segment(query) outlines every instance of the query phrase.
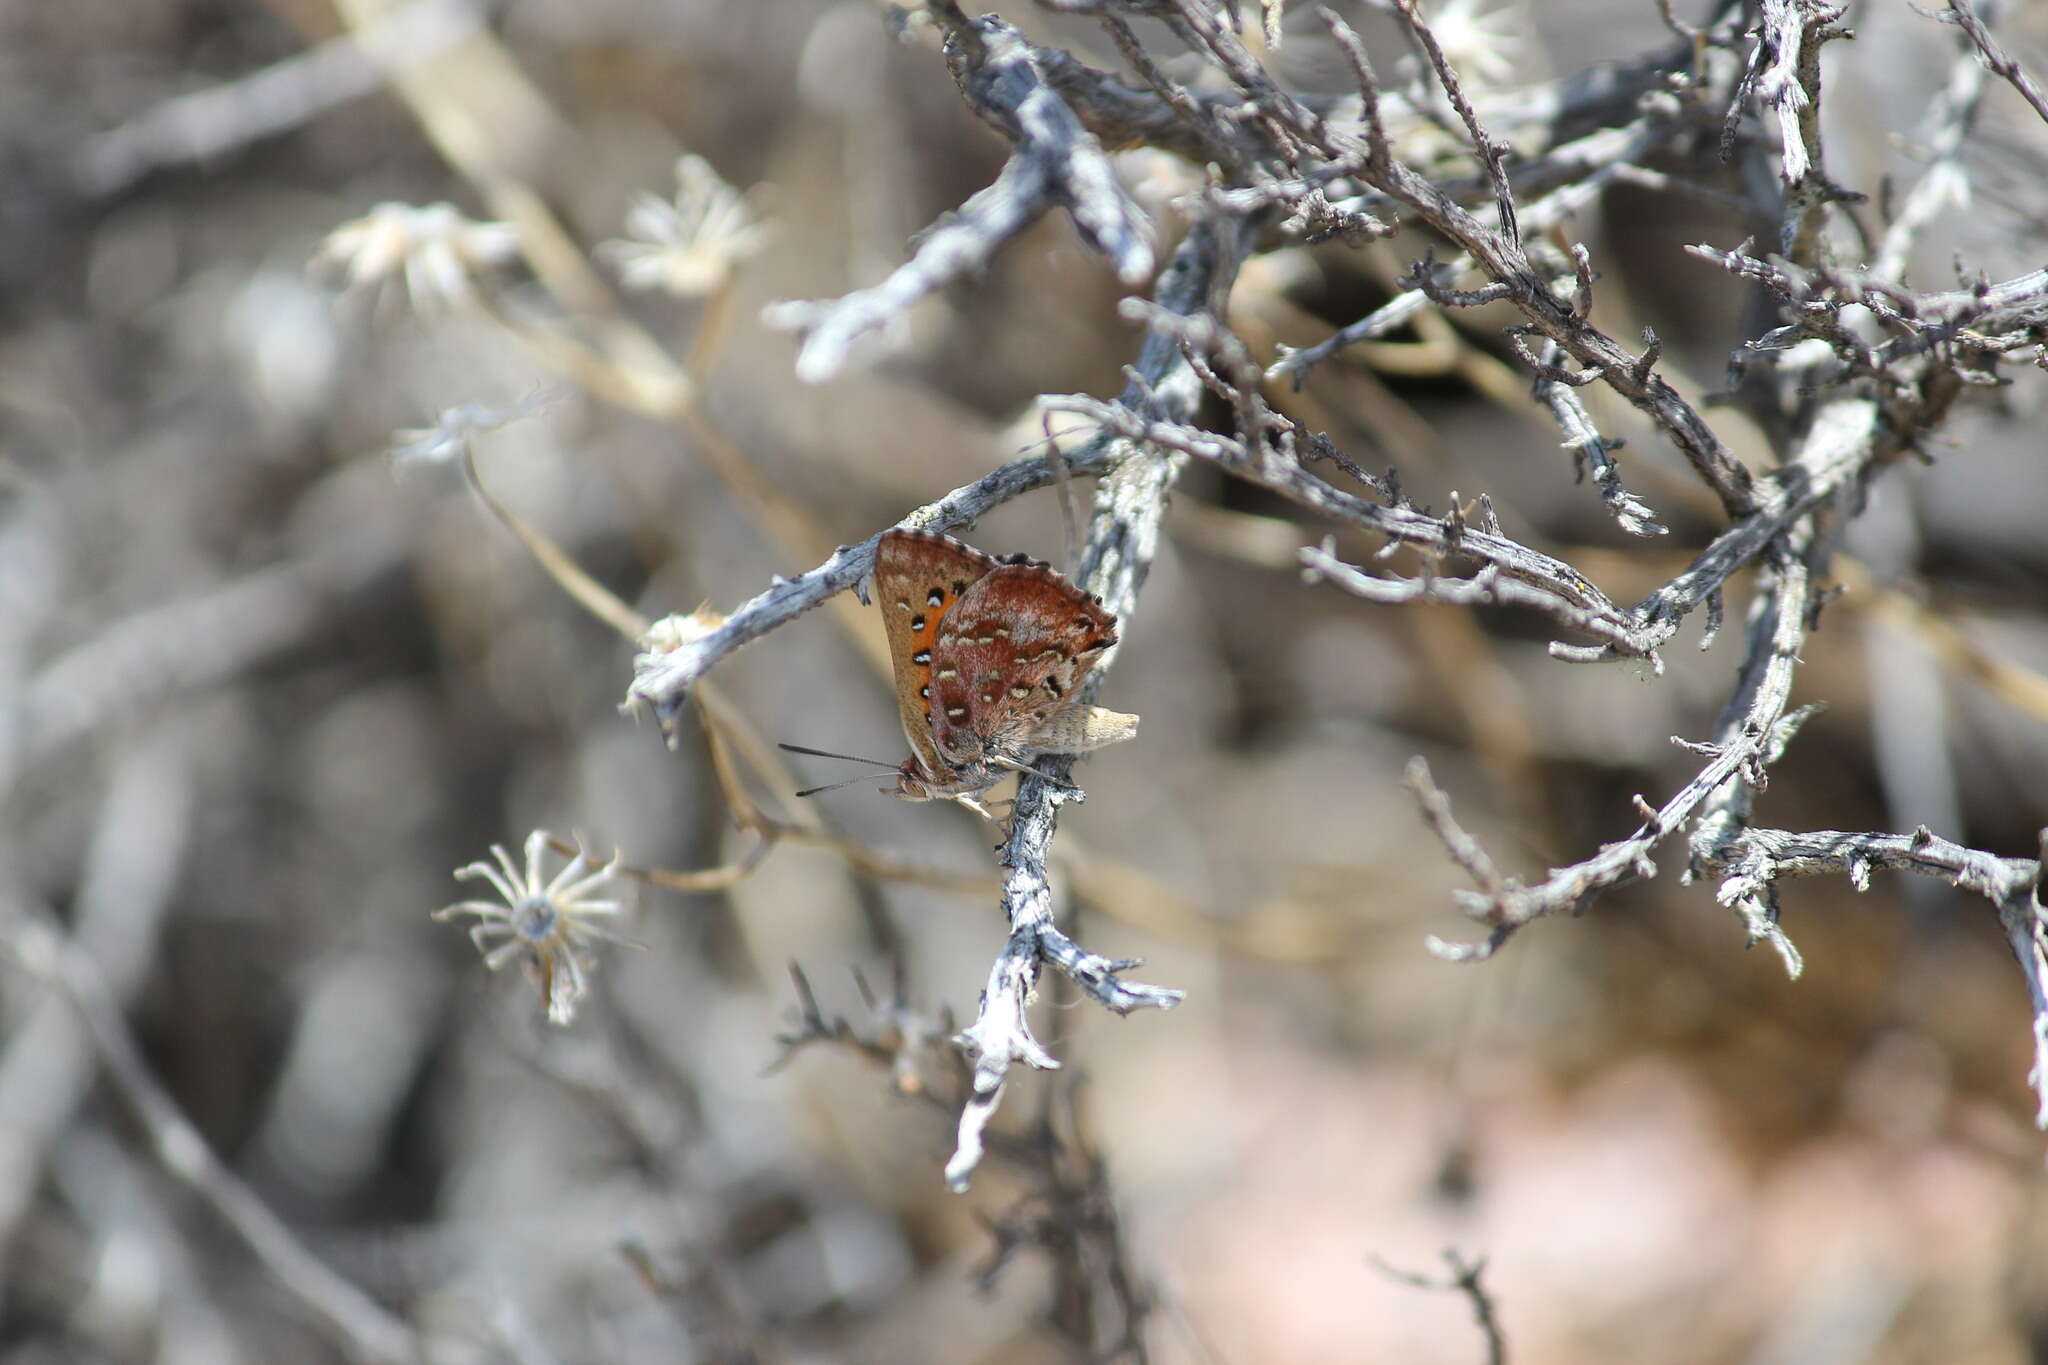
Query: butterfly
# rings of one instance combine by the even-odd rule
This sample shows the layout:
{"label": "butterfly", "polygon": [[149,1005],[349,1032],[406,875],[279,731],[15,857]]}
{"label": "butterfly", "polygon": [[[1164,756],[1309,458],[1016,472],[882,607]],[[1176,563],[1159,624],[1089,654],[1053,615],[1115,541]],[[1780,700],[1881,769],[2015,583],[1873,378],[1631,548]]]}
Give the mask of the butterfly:
{"label": "butterfly", "polygon": [[1078,696],[1089,672],[1118,638],[1116,617],[1102,603],[1046,564],[1021,555],[998,559],[944,534],[894,528],[881,536],[875,558],[873,598],[883,611],[901,721],[912,750],[888,794],[910,801],[955,799],[993,820],[977,798],[1011,772],[1026,771],[1034,754],[1086,752],[1134,737],[1139,717],[1087,704]]}

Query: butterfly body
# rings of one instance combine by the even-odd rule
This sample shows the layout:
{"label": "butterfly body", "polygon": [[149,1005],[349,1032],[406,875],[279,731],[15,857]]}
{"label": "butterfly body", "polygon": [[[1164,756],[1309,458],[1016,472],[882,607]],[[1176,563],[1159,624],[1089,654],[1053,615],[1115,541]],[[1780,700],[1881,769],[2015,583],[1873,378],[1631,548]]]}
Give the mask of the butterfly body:
{"label": "butterfly body", "polygon": [[1049,566],[1020,556],[1001,560],[942,534],[897,529],[883,534],[876,553],[874,596],[885,617],[901,720],[912,750],[889,794],[908,800],[956,799],[980,808],[974,799],[1039,753],[1081,753],[1132,737],[1138,718],[1087,705],[1078,696],[1088,673],[1117,639],[1116,617],[1099,602]]}

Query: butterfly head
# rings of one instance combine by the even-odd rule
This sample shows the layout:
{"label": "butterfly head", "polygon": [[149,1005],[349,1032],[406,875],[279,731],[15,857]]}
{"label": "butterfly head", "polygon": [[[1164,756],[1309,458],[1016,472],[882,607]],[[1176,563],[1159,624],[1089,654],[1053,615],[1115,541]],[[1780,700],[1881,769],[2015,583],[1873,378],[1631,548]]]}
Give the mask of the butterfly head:
{"label": "butterfly head", "polygon": [[984,763],[975,763],[950,767],[943,774],[933,774],[916,755],[904,761],[897,771],[897,781],[895,787],[882,789],[884,793],[907,801],[920,802],[978,796],[1001,780],[1003,772]]}
{"label": "butterfly head", "polygon": [[914,757],[905,760],[898,770],[896,786],[883,789],[884,793],[907,801],[922,802],[934,799],[932,784],[926,776],[918,760]]}

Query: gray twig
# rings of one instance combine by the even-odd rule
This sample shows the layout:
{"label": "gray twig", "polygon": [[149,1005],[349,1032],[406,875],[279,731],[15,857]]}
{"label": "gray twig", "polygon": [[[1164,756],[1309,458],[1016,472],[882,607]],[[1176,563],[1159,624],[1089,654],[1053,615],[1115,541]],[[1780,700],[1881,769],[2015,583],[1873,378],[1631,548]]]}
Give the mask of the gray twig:
{"label": "gray twig", "polygon": [[4,938],[24,966],[62,990],[78,1012],[108,1074],[146,1128],[162,1166],[208,1202],[270,1271],[279,1284],[359,1355],[370,1360],[410,1363],[424,1360],[421,1344],[411,1327],[314,1257],[268,1206],[222,1162],[151,1071],[123,1017],[116,998],[97,964],[66,937],[59,926],[43,911],[14,908]]}
{"label": "gray twig", "polygon": [[[1710,743],[1692,746],[1711,757],[1708,764],[1659,808],[1639,803],[1645,819],[1632,834],[1577,863],[1553,870],[1542,883],[1525,887],[1509,882],[1459,894],[1462,908],[1491,931],[1484,942],[1458,945],[1432,939],[1431,950],[1456,961],[1486,958],[1517,929],[1538,917],[1584,907],[1599,891],[1656,873],[1649,856],[1669,835],[1699,818],[1709,840],[1740,826],[1747,814],[1747,791],[1764,784],[1766,767],[1781,753],[1798,721],[1786,727],[1785,709],[1811,606],[1811,522],[1795,522],[1781,545],[1774,534],[1770,589],[1759,594],[1749,630],[1749,644],[1736,686]],[[1806,454],[1831,468],[1856,442],[1822,438],[1835,427],[1821,422]],[[1859,429],[1846,417],[1841,423],[1846,436]],[[1453,843],[1452,854],[1463,866],[1470,862]]]}
{"label": "gray twig", "polygon": [[[949,1187],[964,1190],[981,1158],[986,1127],[998,1107],[1010,1068],[1019,1061],[1044,1070],[1059,1065],[1031,1033],[1027,1010],[1044,962],[1049,961],[1098,1003],[1122,1015],[1141,1008],[1172,1009],[1184,996],[1179,990],[1123,981],[1119,974],[1139,963],[1107,959],[1087,951],[1058,930],[1046,860],[1060,807],[1073,793],[1064,783],[1074,760],[1050,755],[1039,762],[1053,783],[1028,775],[1021,780],[1002,857],[1008,870],[1001,898],[1010,933],[991,970],[976,1019],[957,1038],[973,1065],[972,1091],[961,1113],[955,1152],[945,1168]],[[1095,510],[1077,578],[1121,618],[1129,618],[1155,553],[1168,493],[1186,458],[1173,452],[1144,452],[1124,461],[1098,485]],[[1241,224],[1227,220],[1193,226],[1161,280],[1156,308],[1160,317],[1192,317],[1221,310],[1244,247]],[[1114,407],[1185,417],[1199,404],[1204,390],[1197,368],[1182,351],[1177,331],[1155,323],[1141,349],[1137,379]],[[1114,650],[1090,678],[1098,683],[1115,659]]]}
{"label": "gray twig", "polygon": [[2030,1077],[2038,1098],[2037,1124],[2048,1129],[2048,910],[2042,902],[2043,859],[2008,858],[1969,848],[1936,836],[1923,826],[1908,834],[1744,828],[1725,837],[1695,835],[1694,850],[1697,872],[1721,879],[1717,897],[1723,905],[1754,904],[1771,895],[1779,882],[1789,878],[1830,874],[1846,875],[1858,891],[1868,891],[1872,871],[1893,870],[1931,877],[1983,897],[1993,904],[2018,960],[2030,995],[2035,1058]]}
{"label": "gray twig", "polygon": [[[1657,518],[1653,510],[1625,488],[1612,452],[1621,442],[1603,439],[1583,403],[1570,385],[1545,376],[1540,370],[1534,382],[1534,394],[1551,412],[1564,438],[1564,448],[1572,452],[1575,468],[1582,476],[1589,466],[1606,507],[1624,531],[1637,536],[1654,537],[1669,531]],[[1556,343],[1546,343],[1540,360],[1546,368],[1556,360]]]}
{"label": "gray twig", "polygon": [[1960,27],[1983,56],[1990,70],[2013,86],[2039,117],[2048,122],[2048,95],[1993,38],[1969,0],[1949,0],[1949,13],[1940,17],[1943,22],[1950,22]]}
{"label": "gray twig", "polygon": [[986,267],[1000,249],[1051,207],[1064,206],[1084,241],[1107,258],[1124,284],[1138,284],[1151,274],[1155,260],[1149,223],[1119,184],[1103,149],[1045,78],[1032,47],[1010,25],[992,15],[955,24],[946,51],[957,82],[972,108],[1013,142],[1014,152],[995,182],[969,199],[953,217],[929,229],[910,258],[882,283],[830,301],[778,303],[763,312],[768,325],[805,334],[796,373],[807,382],[821,382],[840,372],[855,341],[903,317],[913,304],[950,283]]}
{"label": "gray twig", "polygon": [[1845,10],[1818,0],[1761,0],[1753,90],[1759,100],[1773,108],[1780,130],[1780,172],[1786,189],[1779,248],[1789,260],[1810,265],[1818,259],[1819,236],[1827,206],[1847,196],[1827,180],[1820,121],[1821,93],[1820,51],[1825,41],[1845,34],[1832,26]]}
{"label": "gray twig", "polygon": [[[1561,299],[1531,263],[1513,229],[1516,217],[1506,216],[1502,228],[1488,227],[1435,183],[1403,163],[1374,123],[1369,123],[1366,141],[1326,126],[1281,98],[1265,96],[1263,88],[1248,85],[1302,141],[1313,141],[1322,153],[1359,166],[1358,177],[1401,203],[1464,251],[1490,278],[1484,295],[1513,303],[1537,333],[1556,343],[1582,369],[1598,376],[1661,427],[1734,517],[1746,515],[1756,508],[1754,478],[1705,422],[1700,413],[1654,370],[1576,313],[1569,299]],[[1234,77],[1247,60],[1235,39],[1223,34],[1210,42],[1209,51]],[[1437,302],[1460,302],[1434,274],[1424,271],[1403,282]],[[1356,68],[1368,109],[1378,101],[1370,68],[1361,62]]]}
{"label": "gray twig", "polygon": [[[110,998],[123,1006],[136,994],[154,957],[193,825],[193,759],[189,737],[177,727],[164,727],[117,756],[78,896],[71,907],[72,948],[97,963]],[[0,1114],[5,1114],[9,1178],[0,1185],[0,1282],[6,1282],[6,1262],[42,1182],[36,1173],[57,1147],[92,1089],[96,1058],[91,1038],[65,1000],[53,993],[13,1020],[0,1059]]]}
{"label": "gray twig", "polygon": [[1976,122],[1987,84],[1985,66],[1977,60],[1966,35],[1959,43],[1961,50],[1951,67],[1949,81],[1930,107],[1918,140],[1925,150],[1926,168],[1891,219],[1871,264],[1872,272],[1882,278],[1901,279],[1913,245],[1920,231],[1944,212],[1967,203],[1969,184],[1963,151]]}
{"label": "gray twig", "polygon": [[93,195],[116,195],[156,168],[215,161],[255,141],[290,131],[339,105],[377,91],[392,69],[427,60],[478,30],[482,20],[481,8],[470,0],[413,0],[371,25],[333,39],[243,77],[172,98],[82,143],[71,169],[81,189]]}
{"label": "gray twig", "polygon": [[1481,1279],[1486,1263],[1484,1257],[1468,1262],[1454,1249],[1445,1249],[1442,1254],[1450,1273],[1446,1278],[1436,1278],[1398,1268],[1374,1254],[1367,1259],[1377,1271],[1391,1279],[1416,1288],[1439,1292],[1458,1292],[1467,1298],[1486,1342],[1488,1365],[1505,1365],[1507,1358],[1505,1341],[1492,1300]]}
{"label": "gray twig", "polygon": [[[1510,171],[1512,186],[1521,192],[1542,192],[1542,197],[1517,210],[1523,233],[1543,232],[1587,210],[1612,182],[1669,141],[1681,123],[1669,98],[1648,100],[1645,112],[1622,128],[1597,130]],[[1272,376],[1292,375],[1298,382],[1308,369],[1356,343],[1394,331],[1432,302],[1422,289],[1409,289],[1357,322],[1348,324],[1320,343],[1296,350],[1284,350],[1267,372]],[[1360,48],[1353,62],[1364,88],[1374,93],[1366,102],[1368,142],[1383,140],[1385,135],[1369,117],[1388,96],[1374,87]],[[1340,202],[1337,207],[1355,212],[1380,212],[1399,203],[1390,196],[1372,194]],[[1439,277],[1453,279],[1474,268],[1475,258],[1463,253],[1439,269]],[[1358,41],[1346,26],[1333,18],[1329,21],[1341,45],[1350,50]],[[1445,192],[1460,200],[1479,185],[1469,187],[1445,185]]]}

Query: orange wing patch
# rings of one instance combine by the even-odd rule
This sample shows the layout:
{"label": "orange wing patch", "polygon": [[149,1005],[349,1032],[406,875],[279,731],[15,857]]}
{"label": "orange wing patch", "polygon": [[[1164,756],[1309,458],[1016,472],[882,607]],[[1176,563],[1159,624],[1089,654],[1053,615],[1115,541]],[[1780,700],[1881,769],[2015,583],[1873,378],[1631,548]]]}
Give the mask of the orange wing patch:
{"label": "orange wing patch", "polygon": [[930,532],[893,530],[884,534],[876,548],[875,595],[884,617],[902,725],[914,753],[929,774],[938,775],[946,767],[932,735],[933,656],[949,611],[965,592],[998,565],[997,560],[953,538]]}

